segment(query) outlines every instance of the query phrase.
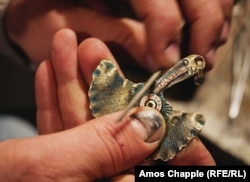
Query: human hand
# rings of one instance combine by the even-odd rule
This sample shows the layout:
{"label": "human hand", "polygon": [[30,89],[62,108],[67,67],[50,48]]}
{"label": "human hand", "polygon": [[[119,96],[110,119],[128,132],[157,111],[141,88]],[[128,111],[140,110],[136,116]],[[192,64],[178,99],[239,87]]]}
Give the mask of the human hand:
{"label": "human hand", "polygon": [[[120,173],[140,163],[155,150],[158,145],[161,136],[162,128],[158,128],[160,131],[155,131],[155,135],[149,136],[143,125],[132,117],[127,117],[126,121],[117,123],[117,120],[121,113],[114,113],[108,116],[98,118],[89,122],[91,117],[88,100],[87,92],[87,88],[91,80],[92,70],[94,70],[94,64],[98,64],[99,61],[104,58],[115,61],[113,57],[104,44],[94,39],[77,49],[77,44],[75,35],[70,30],[62,30],[55,35],[52,46],[51,61],[47,60],[39,66],[36,76],[37,119],[37,123],[40,134],[46,134],[53,133],[73,128],[76,133],[76,126],[85,127],[78,131],[81,132],[80,142],[76,145],[81,145],[85,152],[81,152],[81,157],[86,158],[77,164],[73,166],[66,166],[62,171],[68,170],[80,173],[78,164],[83,168],[87,168],[89,172],[93,173],[92,178],[114,177],[115,179],[126,180],[134,177],[130,174],[116,176]],[[79,66],[80,58],[86,72],[90,74],[86,77],[79,74]],[[154,115],[154,111],[146,109],[137,108],[129,114],[135,115],[145,111],[150,112]],[[155,118],[159,117],[158,122],[163,122],[163,119],[157,111]],[[135,145],[140,145],[140,150],[145,150],[144,152],[138,153],[139,148],[135,149]],[[71,156],[73,152],[78,153],[79,149],[74,151],[67,151]],[[145,152],[146,156],[142,157],[141,156]],[[94,167],[91,165],[88,163],[93,163]],[[99,163],[103,163],[98,168]],[[65,145],[63,142],[59,145]],[[90,124],[93,126],[86,127]],[[65,136],[61,136],[63,140]],[[99,175],[96,171],[100,171]],[[92,158],[90,155],[94,154]],[[72,139],[70,136],[69,141]],[[107,169],[106,172],[103,168]],[[77,138],[77,136],[71,137]],[[139,138],[138,142],[136,138]],[[75,159],[71,159],[73,162]]]}
{"label": "human hand", "polygon": [[[67,0],[58,0],[54,1],[44,0],[36,0],[34,1],[22,0],[11,1],[6,18],[6,27],[11,39],[19,45],[26,53],[30,59],[37,63],[49,56],[50,45],[53,34],[59,29],[67,27],[73,29],[78,35],[79,42],[87,37],[96,37],[105,42],[114,42],[124,47],[132,56],[136,60],[143,66],[151,71],[156,69],[161,66],[171,66],[180,58],[181,46],[184,43],[188,51],[187,54],[201,54],[207,61],[207,69],[213,68],[215,52],[219,46],[225,42],[228,36],[233,0],[201,0],[198,2],[194,0],[188,1],[178,1],[170,0],[166,1],[130,0],[130,5],[135,12],[136,16],[132,18],[116,16],[113,12],[116,10],[122,12],[126,11],[127,6],[123,6],[124,1],[79,0],[75,3],[77,1]],[[188,33],[182,35],[184,23],[188,26]]]}
{"label": "human hand", "polygon": [[[92,79],[92,73],[98,64],[100,60],[107,59],[115,62],[114,58],[106,46],[100,41],[93,38],[85,40],[77,47],[76,37],[72,31],[66,29],[58,31],[55,36],[52,43],[51,61],[45,61],[39,66],[36,78],[36,91],[38,115],[38,127],[41,134],[46,134],[56,132],[63,133],[71,132],[72,136],[66,138],[67,143],[72,141],[77,147],[65,146],[68,150],[60,149],[70,158],[72,154],[80,157],[72,168],[80,169],[75,165],[80,165],[82,169],[86,164],[93,163],[97,166],[90,166],[92,172],[101,171],[104,165],[109,170],[113,169],[117,165],[121,167],[117,170],[108,173],[103,173],[101,177],[130,178],[134,179],[132,175],[117,176],[120,172],[139,164],[148,156],[152,153],[159,143],[159,141],[151,143],[144,142],[148,137],[146,133],[141,133],[141,129],[136,130],[144,140],[136,139],[140,137],[133,132],[138,125],[133,126],[115,122],[120,113],[113,113],[90,121],[91,116],[87,96],[87,89]],[[215,165],[214,161],[210,154],[199,139],[193,139],[191,144],[182,150],[174,159],[168,162],[172,165]],[[108,156],[104,156],[107,148],[111,152]],[[57,144],[63,147],[66,143],[62,142]],[[113,144],[119,142],[119,147]],[[74,169],[65,169],[61,171],[67,170],[71,171]],[[128,119],[123,123],[129,123]],[[100,144],[97,142],[103,142],[106,144]],[[80,163],[86,160],[90,162]],[[159,140],[160,131],[157,135]],[[61,141],[65,140],[63,135]],[[138,108],[133,111],[138,112]],[[89,147],[89,145],[94,146],[96,147]],[[115,135],[114,132],[108,133],[115,130]],[[78,148],[77,151],[72,150]],[[125,165],[129,163],[129,167]],[[69,130],[66,129],[73,128]]]}

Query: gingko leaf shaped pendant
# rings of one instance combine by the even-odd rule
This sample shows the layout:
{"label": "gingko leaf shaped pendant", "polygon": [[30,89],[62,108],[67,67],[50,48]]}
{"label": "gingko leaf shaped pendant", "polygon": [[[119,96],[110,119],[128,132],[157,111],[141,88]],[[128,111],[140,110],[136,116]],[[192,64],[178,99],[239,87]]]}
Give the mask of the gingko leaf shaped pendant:
{"label": "gingko leaf shaped pendant", "polygon": [[[173,158],[183,147],[187,146],[191,139],[198,135],[205,123],[205,119],[202,114],[196,113],[189,113],[182,111],[175,110],[171,104],[167,102],[167,101],[163,95],[164,90],[175,84],[193,76],[195,76],[196,83],[201,83],[204,81],[203,70],[205,66],[205,61],[200,55],[191,55],[180,60],[175,66],[163,72],[154,82],[150,88],[143,92],[139,99],[135,102],[134,106],[141,106],[154,108],[161,113],[164,118],[166,123],[165,127],[166,127],[165,133],[162,139],[159,147],[151,157],[156,160],[159,159],[166,161]],[[89,90],[90,106],[93,116],[96,117],[113,112],[124,109],[127,107],[132,100],[147,83],[134,83],[122,77],[119,73],[114,63],[107,60],[102,60],[93,73],[93,79]]]}

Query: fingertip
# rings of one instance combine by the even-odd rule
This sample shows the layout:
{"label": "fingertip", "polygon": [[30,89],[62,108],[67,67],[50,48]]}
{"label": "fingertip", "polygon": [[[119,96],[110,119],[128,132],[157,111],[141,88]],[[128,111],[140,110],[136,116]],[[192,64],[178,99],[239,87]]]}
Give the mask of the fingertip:
{"label": "fingertip", "polygon": [[38,85],[38,81],[39,83],[42,78],[43,73],[46,71],[46,65],[45,64],[46,60],[42,61],[38,66],[35,74],[35,83],[37,87]]}
{"label": "fingertip", "polygon": [[205,57],[206,61],[206,71],[207,71],[211,70],[214,66],[215,65],[216,53],[219,47],[224,45],[227,41],[229,34],[230,25],[229,21],[225,21],[223,24],[221,31],[221,32],[218,39],[215,39],[213,44],[212,44],[207,52],[204,57]]}
{"label": "fingertip", "polygon": [[207,71],[211,70],[214,66],[215,62],[215,58],[216,52],[217,47],[213,47],[205,54],[204,58],[205,56],[206,61],[206,65],[205,70]]}
{"label": "fingertip", "polygon": [[[72,30],[68,28],[63,28],[59,30],[54,34],[53,41],[53,42],[64,42],[66,40],[70,39],[74,39],[76,36],[76,35],[73,30]],[[60,45],[59,43],[57,44]]]}
{"label": "fingertip", "polygon": [[178,43],[173,43],[169,45],[159,56],[154,56],[153,58],[152,54],[148,55],[148,56],[146,59],[146,65],[147,69],[154,72],[160,68],[164,67],[165,68],[169,68],[175,65],[180,59],[180,47]]}
{"label": "fingertip", "polygon": [[35,74],[35,89],[36,91],[40,91],[40,89],[38,88],[42,87],[42,85],[46,82],[47,78],[46,80],[47,74],[47,64],[48,64],[46,60],[43,61],[39,64]]}
{"label": "fingertip", "polygon": [[58,84],[64,83],[68,81],[68,80],[72,80],[76,78],[77,76],[77,71],[76,73],[77,65],[77,39],[75,34],[72,30],[65,28],[63,28],[56,32],[53,38],[51,46],[51,60]]}
{"label": "fingertip", "polygon": [[106,45],[100,40],[96,38],[89,38],[81,42],[78,48],[78,59],[81,69],[83,75],[87,83],[90,84],[90,83],[92,79],[92,73],[95,69],[97,65],[98,65],[100,61],[105,59],[107,60],[114,61],[115,63],[115,59],[110,51]]}
{"label": "fingertip", "polygon": [[58,30],[54,35],[52,40],[51,49],[51,60],[58,60],[63,58],[67,58],[67,56],[70,56],[72,52],[72,50],[76,49],[77,45],[77,40],[76,35],[72,30],[67,28],[65,28]]}
{"label": "fingertip", "polygon": [[114,58],[111,53],[110,51],[104,42],[99,39],[95,38],[88,38],[81,42],[78,49],[78,54],[80,57],[81,58],[87,60],[87,61],[92,60],[109,59],[109,60],[112,59],[114,60]]}

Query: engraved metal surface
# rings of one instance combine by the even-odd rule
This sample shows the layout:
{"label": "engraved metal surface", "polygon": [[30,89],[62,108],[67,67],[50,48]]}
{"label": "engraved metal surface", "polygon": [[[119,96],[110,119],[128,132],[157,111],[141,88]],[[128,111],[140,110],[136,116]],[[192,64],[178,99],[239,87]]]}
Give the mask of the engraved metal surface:
{"label": "engraved metal surface", "polygon": [[[181,60],[174,66],[168,70],[156,80],[152,88],[145,91],[138,99],[135,105],[140,106],[144,106],[153,108],[159,111],[163,116],[166,122],[166,131],[164,136],[158,149],[152,156],[153,159],[160,159],[166,161],[171,159],[199,133],[205,123],[205,118],[200,113],[188,113],[176,110],[169,104],[163,95],[164,90],[179,82],[184,80],[193,76],[199,81],[204,80],[202,72],[205,66],[205,61],[200,55],[191,55]],[[123,109],[125,109],[130,102],[144,86],[144,83],[134,83],[122,77],[119,73],[114,63],[110,61],[102,60],[93,73],[93,80],[89,90],[90,106],[93,116],[96,117]]]}

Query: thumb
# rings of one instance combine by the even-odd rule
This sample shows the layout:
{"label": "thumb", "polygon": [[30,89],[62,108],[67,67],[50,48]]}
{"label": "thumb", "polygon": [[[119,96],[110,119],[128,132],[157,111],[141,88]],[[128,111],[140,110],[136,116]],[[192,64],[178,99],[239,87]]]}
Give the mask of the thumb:
{"label": "thumb", "polygon": [[129,115],[125,117],[122,121],[117,122],[117,120],[121,114],[121,112],[113,113],[96,119],[81,126],[81,137],[83,144],[81,153],[82,155],[83,173],[85,172],[86,181],[108,177],[115,175],[140,163],[152,154],[154,150],[158,147],[161,137],[163,136],[165,125],[164,119],[160,113],[154,109],[138,107],[132,110]]}
{"label": "thumb", "polygon": [[34,181],[32,177],[38,181],[47,181],[43,178],[53,179],[56,181],[92,181],[116,175],[139,164],[153,153],[158,146],[163,135],[165,127],[165,122],[161,114],[157,111],[151,108],[142,107],[138,107],[131,110],[129,114],[120,121],[118,120],[122,113],[122,111],[105,115],[77,127],[64,131],[38,137],[35,137],[18,142],[14,147],[20,150],[15,150],[21,158],[21,163],[25,164],[21,171],[25,171],[20,174],[30,174],[27,181]]}
{"label": "thumb", "polygon": [[14,162],[7,165],[15,167],[17,162],[24,164],[13,178],[20,177],[26,181],[51,181],[52,178],[55,181],[96,181],[94,180],[114,176],[139,164],[154,152],[159,144],[164,132],[165,122],[161,114],[154,109],[142,107],[138,107],[131,110],[130,114],[120,121],[118,120],[122,113],[121,111],[100,117],[74,128],[60,132],[42,136],[13,141],[6,144],[7,145],[13,144],[10,148],[11,152],[9,154],[16,157]]}

